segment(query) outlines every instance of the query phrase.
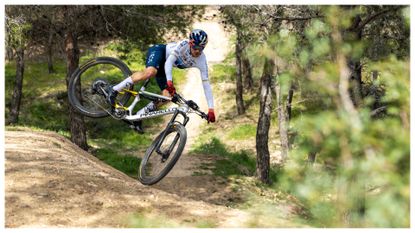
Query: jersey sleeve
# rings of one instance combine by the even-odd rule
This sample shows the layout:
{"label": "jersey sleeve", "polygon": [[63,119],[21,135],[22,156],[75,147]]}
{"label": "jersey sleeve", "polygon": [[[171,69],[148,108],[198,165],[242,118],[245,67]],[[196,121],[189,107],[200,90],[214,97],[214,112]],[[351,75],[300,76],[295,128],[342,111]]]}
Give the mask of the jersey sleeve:
{"label": "jersey sleeve", "polygon": [[211,86],[209,81],[208,72],[208,67],[205,55],[203,54],[200,58],[200,59],[197,66],[199,68],[200,72],[205,95],[207,101],[208,107],[213,109],[214,107],[214,103],[212,91]]}
{"label": "jersey sleeve", "polygon": [[213,109],[214,107],[214,103],[212,91],[211,86],[209,80],[203,80],[202,83],[204,90],[204,91],[208,106],[209,109]]}
{"label": "jersey sleeve", "polygon": [[173,65],[177,59],[177,58],[173,53],[171,54],[170,54],[165,63],[165,68],[164,66],[165,70],[166,78],[168,81],[172,81],[172,73]]}
{"label": "jersey sleeve", "polygon": [[198,61],[197,66],[200,71],[201,75],[202,81],[209,80],[208,75],[208,67],[205,55],[203,54]]}

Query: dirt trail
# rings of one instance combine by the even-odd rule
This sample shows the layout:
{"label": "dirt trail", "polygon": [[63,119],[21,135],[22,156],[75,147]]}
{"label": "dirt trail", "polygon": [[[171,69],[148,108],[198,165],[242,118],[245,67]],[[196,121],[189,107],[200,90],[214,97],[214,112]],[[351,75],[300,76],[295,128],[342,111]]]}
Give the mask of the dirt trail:
{"label": "dirt trail", "polygon": [[141,185],[137,180],[133,179],[101,162],[93,156],[80,149],[64,137],[51,132],[15,131],[6,131],[5,136],[5,192],[5,227],[127,227],[129,217],[133,214],[141,214],[152,216],[164,216],[175,221],[182,226],[191,226],[201,220],[212,222],[221,226],[239,226],[241,217],[245,213],[225,207],[186,198],[151,187]]}
{"label": "dirt trail", "polygon": [[[203,29],[208,34],[209,38],[208,45],[204,51],[207,58],[210,72],[213,64],[223,61],[226,55],[229,51],[229,35],[224,30],[217,15],[219,13],[216,7],[210,6],[203,17],[204,20],[200,22],[194,23],[193,28]],[[190,120],[186,128],[188,138],[184,153],[178,163],[168,177],[186,177],[191,176],[196,167],[202,162],[196,157],[192,156],[188,156],[188,152],[197,137],[201,132],[200,128],[207,122],[195,114],[189,114]],[[207,112],[208,107],[206,101],[199,70],[195,68],[192,68],[187,70],[186,83],[178,91],[187,99],[195,101],[203,111]],[[216,106],[216,117],[220,117],[218,109],[221,107]],[[217,106],[221,103],[215,102]]]}
{"label": "dirt trail", "polygon": [[[247,213],[224,206],[234,195],[224,181],[209,175],[201,176],[192,176],[202,162],[208,161],[210,157],[188,156],[188,150],[199,132],[199,127],[206,122],[193,115],[188,128],[188,144],[185,152],[171,173],[157,185],[149,187],[142,185],[137,181],[103,163],[91,155],[80,149],[64,137],[52,132],[36,132],[25,129],[21,131],[5,131],[5,189],[5,227],[129,227],[128,219],[133,214],[142,214],[155,217],[164,216],[183,226],[194,226],[201,222],[207,222],[219,227],[242,227],[249,217]],[[205,16],[210,22],[195,23],[195,27],[204,29],[211,37],[206,52],[208,59],[213,62],[220,62],[226,53],[227,36],[217,36],[223,32],[213,16],[215,9],[211,7]],[[188,99],[192,99],[201,105],[202,109],[207,109],[198,70],[189,70],[188,81],[181,91]]]}
{"label": "dirt trail", "polygon": [[[212,203],[225,205],[236,199],[240,199],[239,195],[234,193],[227,185],[225,181],[212,175],[194,176],[194,172],[199,171],[201,164],[208,164],[213,163],[211,156],[203,155],[189,155],[189,150],[201,132],[201,127],[207,123],[196,114],[189,114],[190,120],[186,127],[188,136],[187,142],[185,150],[180,159],[170,173],[159,183],[154,187],[167,192],[176,194],[180,196]],[[224,31],[223,26],[219,24],[220,20],[217,8],[213,7],[208,7],[202,21],[194,24],[193,28],[203,29],[209,36],[209,42],[204,52],[207,58],[210,72],[213,64],[218,63],[224,60],[226,55],[229,51],[229,35]],[[202,84],[199,70],[195,68],[187,70],[187,79],[185,85],[178,90],[184,97],[195,101],[204,112],[208,109]],[[215,101],[216,113],[216,117],[220,119],[220,103]],[[210,174],[206,169],[202,172]]]}

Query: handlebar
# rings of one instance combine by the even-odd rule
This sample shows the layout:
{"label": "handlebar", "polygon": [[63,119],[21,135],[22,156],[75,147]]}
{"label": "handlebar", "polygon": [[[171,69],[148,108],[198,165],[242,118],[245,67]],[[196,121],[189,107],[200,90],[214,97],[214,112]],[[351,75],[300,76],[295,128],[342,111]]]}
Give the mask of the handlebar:
{"label": "handlebar", "polygon": [[194,101],[190,100],[187,100],[185,99],[177,93],[175,93],[172,98],[172,102],[178,104],[183,103],[190,107],[191,109],[195,111],[195,113],[202,117],[203,119],[208,120],[208,118],[207,114],[200,110],[199,111],[199,107]]}

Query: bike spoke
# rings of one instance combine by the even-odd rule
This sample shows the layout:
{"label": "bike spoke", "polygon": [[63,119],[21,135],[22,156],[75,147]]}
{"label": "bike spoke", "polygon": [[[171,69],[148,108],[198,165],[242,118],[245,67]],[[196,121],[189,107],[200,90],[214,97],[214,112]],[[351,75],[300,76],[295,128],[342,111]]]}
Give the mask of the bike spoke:
{"label": "bike spoke", "polygon": [[[82,113],[91,117],[103,117],[107,116],[112,107],[106,102],[106,94],[105,90],[111,85],[117,84],[130,75],[131,73],[121,61],[116,60],[109,58],[97,58],[94,62],[85,63],[89,65],[81,66],[73,81],[71,96],[70,100],[73,106],[74,106]],[[130,93],[120,93],[117,97],[117,102],[121,105],[125,105],[128,101],[130,97]],[[75,90],[79,90],[79,93]]]}

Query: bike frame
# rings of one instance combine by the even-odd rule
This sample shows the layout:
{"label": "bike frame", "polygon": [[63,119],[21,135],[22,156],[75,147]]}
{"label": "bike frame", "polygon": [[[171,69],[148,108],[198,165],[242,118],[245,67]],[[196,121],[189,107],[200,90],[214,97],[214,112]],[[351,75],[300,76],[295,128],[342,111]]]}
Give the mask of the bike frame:
{"label": "bike frame", "polygon": [[[141,114],[137,114],[141,109],[137,111],[137,113],[133,114],[133,110],[137,103],[141,100],[140,97],[141,96],[147,99],[161,101],[171,101],[173,98],[160,95],[145,91],[145,87],[146,83],[139,92],[134,91],[127,89],[125,89],[122,91],[131,93],[132,96],[134,96],[134,100],[131,105],[126,108],[124,107],[125,110],[128,110],[128,115],[123,119],[129,121],[140,121],[140,120],[173,114],[173,115],[162,134],[162,135],[155,148],[156,152],[162,156],[162,160],[167,160],[171,152],[179,139],[179,135],[176,135],[173,141],[166,152],[163,153],[160,148],[165,138],[169,128],[173,126],[176,122],[185,126],[188,122],[190,118],[186,114],[190,111],[190,107],[185,104],[179,107],[175,107],[163,110],[154,111],[147,113]],[[183,116],[184,119],[182,123],[175,120],[179,114]]]}
{"label": "bike frame", "polygon": [[[128,89],[124,89],[120,94],[127,92],[131,94],[134,98],[133,102],[127,107],[116,105],[115,108],[123,108],[129,113],[122,119],[127,122],[135,121],[139,121],[145,119],[168,115],[173,114],[173,115],[162,134],[160,139],[155,147],[156,152],[162,156],[162,160],[165,161],[168,157],[179,139],[179,135],[176,135],[173,141],[166,152],[159,151],[162,144],[170,127],[174,127],[174,124],[180,124],[184,126],[188,123],[189,119],[187,115],[194,107],[193,102],[182,101],[179,107],[175,107],[162,110],[153,111],[148,113],[138,114],[141,109],[134,114],[133,115],[133,110],[137,103],[141,100],[140,96],[147,99],[154,101],[172,101],[173,98],[145,91],[145,87],[150,82],[147,80],[138,92]],[[176,121],[176,119],[179,114],[183,116],[183,122]],[[197,106],[195,111],[199,111]]]}
{"label": "bike frame", "polygon": [[[142,114],[138,114],[141,109],[134,114],[133,115],[133,110],[137,103],[141,100],[140,96],[147,99],[151,100],[162,101],[171,101],[173,98],[145,91],[144,85],[139,92],[134,91],[127,89],[123,89],[122,93],[129,92],[135,98],[129,107],[122,107],[128,111],[128,115],[123,118],[128,121],[139,121],[145,119],[153,118],[167,115],[174,114],[173,120],[176,118],[178,113],[181,113],[185,119],[188,118],[186,115],[190,110],[189,106],[185,104],[179,107],[174,107],[162,110],[158,110],[147,113]],[[115,107],[121,107],[120,105]]]}
{"label": "bike frame", "polygon": [[[123,118],[124,121],[139,121],[145,119],[151,118],[173,114],[173,115],[162,134],[162,135],[155,148],[156,152],[161,155],[163,160],[167,160],[168,157],[176,144],[180,136],[176,135],[174,140],[165,153],[159,150],[162,144],[165,138],[169,128],[173,126],[176,122],[185,126],[188,122],[190,118],[186,114],[190,111],[190,107],[185,104],[179,107],[175,107],[163,110],[154,111],[147,113],[141,114],[139,115],[138,113],[141,109],[134,114],[133,115],[133,110],[137,103],[141,100],[140,96],[147,99],[151,100],[162,101],[171,101],[172,98],[145,91],[145,87],[146,83],[139,92],[134,91],[127,89],[123,89],[121,93],[129,92],[134,98],[134,100],[129,107],[122,107],[128,111],[128,115]],[[184,119],[182,123],[175,120],[179,114],[183,116]],[[115,107],[121,107],[120,105]]]}

